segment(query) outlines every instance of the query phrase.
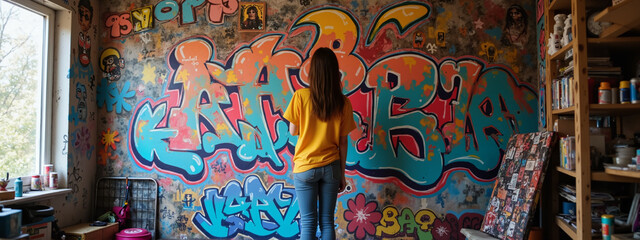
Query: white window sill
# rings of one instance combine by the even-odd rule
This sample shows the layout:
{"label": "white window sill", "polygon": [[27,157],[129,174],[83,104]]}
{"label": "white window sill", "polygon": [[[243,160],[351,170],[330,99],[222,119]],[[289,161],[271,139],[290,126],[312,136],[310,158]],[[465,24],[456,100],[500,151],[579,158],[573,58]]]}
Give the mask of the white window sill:
{"label": "white window sill", "polygon": [[26,203],[32,203],[37,201],[42,200],[53,198],[57,196],[66,194],[71,192],[71,189],[57,189],[53,190],[37,191],[32,191],[23,194],[23,197],[17,197],[13,199],[0,201],[0,204],[5,205],[5,206]]}

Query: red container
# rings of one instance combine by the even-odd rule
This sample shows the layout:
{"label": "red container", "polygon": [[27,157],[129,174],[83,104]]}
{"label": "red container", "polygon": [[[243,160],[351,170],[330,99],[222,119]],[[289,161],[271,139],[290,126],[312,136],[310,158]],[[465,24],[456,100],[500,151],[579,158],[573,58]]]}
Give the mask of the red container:
{"label": "red container", "polygon": [[118,233],[116,233],[116,240],[151,240],[152,238],[151,233],[146,230],[147,229],[137,228],[127,228]]}

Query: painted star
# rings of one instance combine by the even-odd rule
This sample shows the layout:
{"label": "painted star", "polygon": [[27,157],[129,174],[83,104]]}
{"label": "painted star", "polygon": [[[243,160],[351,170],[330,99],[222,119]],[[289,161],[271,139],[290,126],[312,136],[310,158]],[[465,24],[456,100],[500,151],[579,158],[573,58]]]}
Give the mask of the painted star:
{"label": "painted star", "polygon": [[484,24],[481,20],[482,19],[479,19],[473,22],[475,26],[475,29],[482,29]]}

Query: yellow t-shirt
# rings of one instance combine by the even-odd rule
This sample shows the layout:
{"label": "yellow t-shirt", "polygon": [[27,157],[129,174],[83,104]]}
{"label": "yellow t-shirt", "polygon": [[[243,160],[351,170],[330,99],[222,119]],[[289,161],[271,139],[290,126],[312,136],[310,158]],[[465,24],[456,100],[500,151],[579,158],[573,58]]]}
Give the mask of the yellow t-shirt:
{"label": "yellow t-shirt", "polygon": [[353,116],[353,110],[349,99],[345,98],[345,102],[341,116],[336,115],[327,122],[322,121],[313,113],[311,99],[311,91],[308,89],[300,89],[295,92],[291,101],[287,109],[284,114],[284,118],[289,121],[297,127],[299,136],[293,160],[294,164],[293,173],[303,172],[313,168],[325,166],[340,158],[339,145],[340,137],[348,135],[356,126]]}

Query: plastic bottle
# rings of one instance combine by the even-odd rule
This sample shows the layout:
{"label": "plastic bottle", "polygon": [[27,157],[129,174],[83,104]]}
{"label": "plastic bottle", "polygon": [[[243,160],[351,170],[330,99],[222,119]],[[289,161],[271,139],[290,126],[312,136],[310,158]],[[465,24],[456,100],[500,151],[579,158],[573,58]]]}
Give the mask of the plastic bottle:
{"label": "plastic bottle", "polygon": [[620,84],[620,103],[623,104],[627,104],[631,103],[630,98],[630,82],[628,81],[621,81]]}
{"label": "plastic bottle", "polygon": [[631,102],[635,104],[640,103],[640,96],[639,89],[640,79],[636,78],[632,78],[630,81],[630,96]]}
{"label": "plastic bottle", "polygon": [[14,184],[15,196],[18,197],[22,197],[23,195],[23,182],[19,176],[15,181]]}
{"label": "plastic bottle", "polygon": [[611,90],[610,83],[608,82],[601,82],[599,89],[598,96],[598,103],[601,104],[610,104],[612,103],[611,99]]}

